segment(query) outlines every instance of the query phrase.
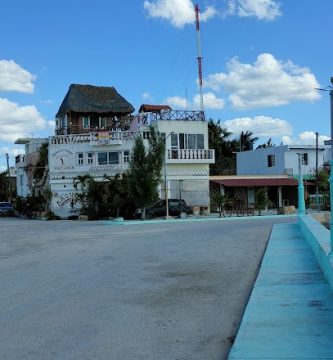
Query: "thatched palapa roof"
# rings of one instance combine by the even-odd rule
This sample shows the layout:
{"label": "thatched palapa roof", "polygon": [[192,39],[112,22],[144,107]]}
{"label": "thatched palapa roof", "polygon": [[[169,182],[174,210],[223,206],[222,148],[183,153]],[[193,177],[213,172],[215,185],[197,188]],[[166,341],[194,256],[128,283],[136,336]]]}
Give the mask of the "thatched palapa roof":
{"label": "thatched palapa roof", "polygon": [[118,93],[114,87],[110,87],[86,85],[71,84],[67,93],[55,117],[60,117],[68,112],[89,113],[107,113],[122,114],[122,115],[131,113],[135,110],[133,106]]}

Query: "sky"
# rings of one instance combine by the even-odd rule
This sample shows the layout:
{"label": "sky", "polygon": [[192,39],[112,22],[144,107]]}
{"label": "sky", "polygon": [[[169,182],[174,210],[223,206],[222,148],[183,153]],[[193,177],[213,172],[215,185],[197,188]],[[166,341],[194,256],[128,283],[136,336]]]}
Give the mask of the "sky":
{"label": "sky", "polygon": [[1,5],[0,42],[0,172],[6,169],[6,153],[9,153],[10,165],[14,165],[16,155],[24,152],[23,146],[13,144],[18,137],[46,137],[53,136],[55,115],[71,83],[113,87],[138,110],[141,104],[168,104],[174,109],[198,110],[200,106],[198,78],[194,5],[199,4],[203,70],[203,95],[206,118],[216,121],[233,133],[232,138],[238,136],[241,131],[250,131],[259,138],[258,145],[272,138],[274,144],[314,144],[317,131],[321,142],[330,136],[330,114],[329,93],[315,89],[328,87],[333,73],[332,24],[333,0],[196,0],[127,0],[117,1],[59,0],[55,1],[35,0],[3,0]]}

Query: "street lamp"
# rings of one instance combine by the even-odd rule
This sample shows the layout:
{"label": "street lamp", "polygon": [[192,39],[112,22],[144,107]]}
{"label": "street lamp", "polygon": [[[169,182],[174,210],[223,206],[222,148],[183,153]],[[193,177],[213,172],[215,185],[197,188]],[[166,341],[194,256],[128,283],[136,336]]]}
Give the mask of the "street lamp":
{"label": "street lamp", "polygon": [[298,202],[298,211],[299,215],[305,214],[305,208],[304,193],[304,189],[302,173],[302,167],[303,153],[297,153],[298,157]]}
{"label": "street lamp", "polygon": [[166,215],[165,219],[168,219],[169,217],[169,212],[168,195],[167,178],[166,168],[167,150],[167,139],[175,132],[170,132],[165,138],[165,148],[164,165],[164,172],[165,194],[166,211]]}

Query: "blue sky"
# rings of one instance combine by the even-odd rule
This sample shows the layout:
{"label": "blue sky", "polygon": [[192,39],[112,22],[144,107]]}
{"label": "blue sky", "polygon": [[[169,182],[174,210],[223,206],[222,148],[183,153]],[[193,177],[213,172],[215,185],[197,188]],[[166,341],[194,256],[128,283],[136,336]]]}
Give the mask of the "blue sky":
{"label": "blue sky", "polygon": [[199,0],[195,2],[188,0],[127,0],[117,1],[59,0],[51,2],[36,0],[4,0],[1,7],[2,19],[0,27],[0,170],[5,169],[6,151],[10,156],[10,163],[14,165],[14,155],[24,152],[22,146],[14,145],[15,138],[26,136],[42,137],[53,135],[55,115],[71,83],[113,86],[138,110],[141,103],[168,103],[175,109],[198,109],[196,36],[194,22],[194,5],[198,4],[200,8],[204,87],[204,105],[207,118],[218,120],[237,136],[241,130],[249,130],[260,137],[259,145],[272,136],[274,144],[299,143],[310,144],[314,142],[314,132],[318,131],[322,140],[328,138],[330,131],[329,94],[316,91],[315,87],[327,87],[333,74],[332,26],[333,0]]}

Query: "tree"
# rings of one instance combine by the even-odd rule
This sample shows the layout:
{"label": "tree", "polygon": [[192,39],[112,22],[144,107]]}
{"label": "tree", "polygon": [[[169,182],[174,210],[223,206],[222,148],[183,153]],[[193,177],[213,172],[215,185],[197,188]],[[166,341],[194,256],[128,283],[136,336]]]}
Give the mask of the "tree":
{"label": "tree", "polygon": [[217,191],[214,191],[211,195],[212,205],[216,207],[219,212],[219,217],[223,216],[222,215],[223,206],[225,202],[225,196],[221,193]]}
{"label": "tree", "polygon": [[142,217],[145,218],[145,208],[153,202],[157,197],[157,185],[161,182],[162,174],[161,172],[164,160],[165,152],[165,145],[164,141],[158,132],[151,126],[148,147],[146,148],[141,134],[137,135],[135,138],[130,161],[129,163],[128,180],[129,191],[137,206],[142,209]]}
{"label": "tree", "polygon": [[104,178],[106,181],[104,188],[104,193],[103,202],[107,203],[107,204],[111,205],[111,212],[112,208],[116,208],[116,217],[119,218],[121,209],[127,202],[128,204],[129,196],[126,175],[117,174],[114,176],[110,176],[104,175]]}
{"label": "tree", "polygon": [[215,163],[210,166],[210,175],[220,175],[227,170],[234,172],[236,167],[234,150],[236,151],[235,142],[228,139],[233,134],[226,129],[221,127],[218,120],[217,124],[211,118],[208,123],[209,148],[215,150]]}
{"label": "tree", "polygon": [[264,148],[268,148],[273,147],[276,145],[274,144],[273,143],[271,138],[269,138],[266,143],[258,145],[256,149]]}
{"label": "tree", "polygon": [[255,206],[259,211],[259,216],[261,215],[261,211],[267,206],[268,202],[267,193],[267,189],[266,187],[262,187],[257,190],[255,194]]}
{"label": "tree", "polygon": [[253,133],[250,131],[242,132],[244,131],[242,131],[239,138],[239,147],[240,151],[244,151],[253,150],[254,143],[258,140],[258,137],[253,137]]}

